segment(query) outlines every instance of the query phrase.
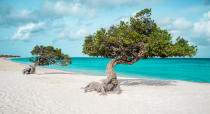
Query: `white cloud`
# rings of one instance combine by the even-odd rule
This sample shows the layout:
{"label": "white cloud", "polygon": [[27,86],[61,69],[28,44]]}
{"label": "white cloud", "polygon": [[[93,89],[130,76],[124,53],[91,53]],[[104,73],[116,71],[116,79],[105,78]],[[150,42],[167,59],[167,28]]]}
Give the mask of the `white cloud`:
{"label": "white cloud", "polygon": [[209,20],[210,18],[210,11],[206,12],[208,13],[205,13],[203,17],[205,17],[203,18]]}
{"label": "white cloud", "polygon": [[75,39],[75,40],[81,38],[85,37],[87,34],[87,30],[83,29],[75,30],[77,31],[73,30],[72,30],[68,28],[67,28],[58,34],[58,38],[62,38]]}
{"label": "white cloud", "polygon": [[194,29],[193,27],[194,31],[195,32],[200,35],[207,35],[205,36],[210,37],[210,11],[206,13],[202,16],[204,17],[200,19],[201,20],[195,23],[194,24]]}
{"label": "white cloud", "polygon": [[177,18],[175,19],[168,17],[162,19],[158,19],[157,23],[162,29],[166,29],[172,34],[173,38],[173,40],[179,36],[181,36],[190,41],[190,43],[195,44],[201,46],[208,46],[210,43],[210,11],[206,13],[204,13],[203,17],[201,17],[198,21],[192,22],[182,17],[183,18]]}
{"label": "white cloud", "polygon": [[187,20],[184,18],[180,18],[174,19],[169,17],[165,17],[167,18],[158,19],[157,24],[158,22],[158,26],[159,24],[163,29],[174,30],[185,30],[190,28],[194,25],[193,24],[192,22]]}
{"label": "white cloud", "polygon": [[3,26],[15,26],[20,25],[31,22],[34,22],[38,20],[38,17],[33,15],[31,11],[26,9],[18,11],[13,9],[13,8],[6,4],[0,4],[0,25]]}
{"label": "white cloud", "polygon": [[165,18],[159,19],[157,20],[157,24],[163,29],[164,29],[168,30],[170,34],[171,34],[173,38],[172,39],[173,42],[175,42],[177,37],[180,36],[181,36],[190,41],[191,44],[193,44],[193,42],[191,42],[191,38],[190,40],[192,34],[191,34],[193,26],[193,22],[190,21],[182,17],[180,18],[175,18],[167,17]]}
{"label": "white cloud", "polygon": [[87,16],[91,18],[95,16],[95,9],[93,8],[88,7],[88,5],[80,3],[82,2],[78,0],[73,1],[63,0],[59,0],[55,2],[49,1],[44,2],[43,6],[41,10],[42,11],[46,14],[50,13],[54,15],[55,16],[68,16],[72,15],[81,16]]}
{"label": "white cloud", "polygon": [[202,21],[194,23],[194,31],[199,34],[204,34],[210,37],[210,21]]}
{"label": "white cloud", "polygon": [[157,20],[157,24],[160,26],[162,27],[160,28],[167,29],[172,29],[173,27],[172,28],[173,24],[172,19],[169,17],[165,17],[167,18],[162,18]]}
{"label": "white cloud", "polygon": [[75,36],[83,36],[88,32],[84,29],[79,29],[75,34]]}
{"label": "white cloud", "polygon": [[96,14],[96,9],[95,7],[91,7],[87,4],[84,4],[82,0],[63,0],[53,1],[47,0],[43,2],[42,1],[40,8],[35,10],[23,9],[25,10],[18,10],[7,4],[0,4],[0,25],[9,26],[18,26],[29,23],[37,23],[41,21],[46,21],[46,22],[50,20],[50,21],[55,19],[65,17],[69,17],[69,16],[78,18],[85,17],[84,19],[87,18],[94,18]]}
{"label": "white cloud", "polygon": [[204,14],[202,18],[197,22],[195,22],[193,28],[193,33],[191,33],[195,35],[194,36],[193,40],[197,41],[198,42],[203,45],[209,46],[210,44],[210,11],[208,11],[208,12]]}
{"label": "white cloud", "polygon": [[14,8],[8,4],[0,4],[0,25],[9,26],[18,26],[29,23],[36,23],[42,21],[46,22],[50,20],[51,21],[58,18],[67,17],[73,17],[87,19],[96,17],[96,15],[101,13],[100,10],[103,10],[108,11],[113,10],[113,8],[121,7],[123,5],[127,7],[129,7],[132,5],[136,5],[134,6],[141,5],[153,5],[162,1],[164,0],[43,0],[45,1],[40,3],[40,8],[33,10],[26,9],[22,10],[18,10]]}
{"label": "white cloud", "polygon": [[36,24],[34,23],[30,23],[24,26],[20,26],[17,31],[13,36],[12,39],[21,40],[26,40],[31,36],[32,32],[34,32],[38,31],[43,28],[44,24],[43,22],[40,22]]}
{"label": "white cloud", "polygon": [[179,18],[175,20],[174,19],[173,25],[174,29],[181,30],[183,30],[188,29],[192,27],[192,22],[189,21],[184,18]]}
{"label": "white cloud", "polygon": [[79,11],[82,7],[79,3],[75,3],[62,1],[52,2],[48,1],[44,3],[44,8],[42,8],[48,10],[46,11],[51,11],[59,15],[72,14],[78,13]]}
{"label": "white cloud", "polygon": [[128,6],[129,5],[153,5],[165,0],[59,0],[57,1],[45,1],[41,10],[42,11],[46,14],[54,14],[54,16],[66,16],[70,15],[83,16],[90,18],[91,18],[95,17],[96,13],[96,11],[100,11],[99,10],[104,8],[107,10],[124,5]]}
{"label": "white cloud", "polygon": [[99,5],[107,4],[111,5],[115,5],[128,4],[126,5],[130,4],[134,4],[134,5],[138,4],[149,5],[153,5],[162,1],[164,0],[87,0],[90,4]]}

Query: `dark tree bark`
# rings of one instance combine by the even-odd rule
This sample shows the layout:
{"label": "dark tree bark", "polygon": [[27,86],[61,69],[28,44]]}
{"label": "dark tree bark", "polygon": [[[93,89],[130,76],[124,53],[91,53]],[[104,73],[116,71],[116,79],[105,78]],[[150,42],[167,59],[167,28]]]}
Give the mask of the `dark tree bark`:
{"label": "dark tree bark", "polygon": [[116,59],[112,59],[107,65],[106,70],[107,75],[107,79],[103,81],[103,86],[105,90],[105,92],[113,91],[119,93],[120,93],[120,87],[119,82],[118,82],[116,73],[114,69],[114,66],[117,65],[117,61]]}
{"label": "dark tree bark", "polygon": [[31,74],[34,74],[36,70],[36,68],[39,64],[39,61],[37,62],[32,66],[31,65],[32,70]]}

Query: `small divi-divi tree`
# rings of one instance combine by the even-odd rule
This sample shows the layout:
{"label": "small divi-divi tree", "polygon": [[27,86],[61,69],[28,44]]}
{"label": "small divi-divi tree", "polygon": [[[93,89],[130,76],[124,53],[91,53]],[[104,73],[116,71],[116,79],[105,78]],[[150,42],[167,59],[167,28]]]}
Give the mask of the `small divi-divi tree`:
{"label": "small divi-divi tree", "polygon": [[55,48],[52,46],[45,46],[39,45],[41,46],[36,45],[38,46],[35,46],[31,52],[31,53],[34,57],[33,58],[29,58],[30,61],[34,63],[34,65],[32,65],[28,68],[24,69],[23,72],[25,74],[31,74],[35,73],[36,66],[40,65],[41,66],[53,64],[61,65],[65,66],[72,63],[72,61],[70,57],[66,54],[63,54],[61,51],[61,49]]}
{"label": "small divi-divi tree", "polygon": [[195,55],[197,51],[197,47],[193,45],[189,45],[188,41],[179,36],[173,43],[171,34],[166,30],[164,30],[157,26],[154,20],[151,19],[151,9],[145,9],[136,13],[136,16],[130,17],[129,21],[120,21],[120,24],[116,25],[112,25],[108,30],[102,28],[91,35],[86,36],[83,46],[83,53],[92,56],[110,58],[112,58],[110,62],[107,65],[106,71],[107,75],[107,79],[101,83],[97,82],[93,82],[89,84],[85,87],[85,91],[95,91],[100,92],[105,95],[107,92],[111,92],[115,91],[119,93],[120,91],[120,87],[119,83],[117,79],[116,73],[113,68],[115,65],[122,64],[126,64],[130,65],[135,63],[139,60],[143,58],[145,59],[151,57],[159,57],[163,58],[170,57],[182,57],[187,56],[191,57]]}

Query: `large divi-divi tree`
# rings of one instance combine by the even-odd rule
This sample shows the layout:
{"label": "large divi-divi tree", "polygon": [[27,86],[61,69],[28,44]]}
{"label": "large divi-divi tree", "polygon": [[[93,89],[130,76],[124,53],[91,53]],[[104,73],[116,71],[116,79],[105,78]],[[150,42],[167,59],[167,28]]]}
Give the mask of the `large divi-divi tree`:
{"label": "large divi-divi tree", "polygon": [[72,63],[71,59],[67,54],[63,54],[61,50],[62,49],[55,48],[52,46],[45,46],[39,45],[41,46],[36,45],[38,46],[35,46],[31,52],[31,54],[35,57],[33,58],[29,58],[30,61],[34,63],[34,65],[30,66],[30,67],[23,70],[23,73],[26,74],[30,74],[35,73],[36,66],[40,65],[41,66],[53,64],[61,65],[65,66]]}
{"label": "large divi-divi tree", "polygon": [[159,57],[163,58],[170,57],[182,57],[187,56],[191,57],[195,55],[197,51],[197,47],[193,45],[189,45],[188,41],[187,41],[181,37],[178,37],[175,42],[172,41],[172,37],[170,33],[166,30],[164,30],[157,26],[154,20],[151,19],[151,9],[145,9],[136,13],[135,17],[130,17],[129,21],[120,21],[120,24],[116,25],[112,25],[108,30],[102,28],[91,35],[86,36],[83,46],[83,53],[92,56],[110,58],[112,58],[110,62],[107,65],[106,71],[107,75],[107,79],[101,83],[93,82],[89,84],[85,87],[85,91],[91,91],[95,90],[104,94],[111,91],[115,91],[120,92],[120,88],[119,83],[117,79],[116,73],[113,68],[115,65],[122,64],[126,64],[130,65],[135,63],[139,60],[143,58],[145,59],[151,57]]}

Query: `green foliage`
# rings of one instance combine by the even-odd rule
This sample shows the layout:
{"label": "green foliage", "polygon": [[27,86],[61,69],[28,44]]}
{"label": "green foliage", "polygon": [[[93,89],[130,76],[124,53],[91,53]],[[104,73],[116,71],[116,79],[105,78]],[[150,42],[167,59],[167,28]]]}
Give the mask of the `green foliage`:
{"label": "green foliage", "polygon": [[107,30],[103,28],[102,27],[99,31],[98,29],[94,34],[86,36],[85,39],[83,46],[83,53],[92,56],[98,56],[110,58],[124,58],[124,60],[128,60],[130,58],[136,58],[141,51],[145,51],[144,58],[153,57],[162,57],[187,56],[191,57],[196,54],[197,50],[197,46],[190,46],[188,42],[179,36],[174,44],[172,41],[172,37],[170,33],[169,34],[167,30],[163,30],[158,27],[154,20],[151,19],[151,9],[145,9],[136,13],[135,17],[130,17],[130,20],[128,22],[122,21],[117,25],[113,25]]}
{"label": "green foliage", "polygon": [[54,64],[67,65],[72,63],[70,62],[72,62],[70,57],[67,55],[62,53],[61,50],[61,49],[56,48],[56,49],[52,46],[45,46],[47,47],[40,45],[41,46],[37,46],[39,45],[35,46],[31,52],[32,55],[36,56],[35,59],[36,60],[30,59],[31,62],[38,63],[38,65],[47,65]]}

